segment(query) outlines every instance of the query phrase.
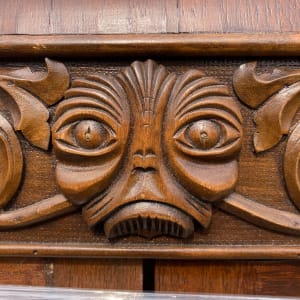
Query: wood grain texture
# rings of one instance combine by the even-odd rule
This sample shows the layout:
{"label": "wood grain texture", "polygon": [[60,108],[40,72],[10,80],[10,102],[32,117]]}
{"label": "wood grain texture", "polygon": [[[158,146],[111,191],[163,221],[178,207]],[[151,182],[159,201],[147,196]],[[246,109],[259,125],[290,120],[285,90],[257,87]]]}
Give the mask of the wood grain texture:
{"label": "wood grain texture", "polygon": [[42,286],[46,286],[48,281],[49,274],[48,273],[48,267],[47,260],[43,259],[36,259],[14,258],[2,259],[0,261],[0,285],[25,285]]}
{"label": "wood grain texture", "polygon": [[[153,1],[148,5],[141,1],[127,1],[72,1],[72,7],[68,6],[69,0],[43,1],[0,0],[0,33],[5,34],[89,33],[134,33],[138,32],[149,33],[182,32],[256,32],[299,31],[300,24],[299,1],[295,0],[255,0],[251,1],[241,0],[171,1],[167,0]],[[215,266],[211,263],[204,263],[200,268],[201,262],[166,262],[156,273],[156,288],[162,290],[199,291],[201,286],[203,290],[221,292],[225,290],[234,293],[248,290],[252,294],[256,293],[275,294],[282,295],[288,288],[292,291],[299,290],[299,286],[295,283],[299,275],[298,264],[293,263],[284,268],[280,263],[274,267],[270,264],[259,263],[263,268],[258,266],[260,276],[253,277],[255,265],[248,266],[252,263],[228,263],[229,268],[217,262]],[[65,278],[61,277],[52,282],[52,276],[43,275],[45,270],[51,274],[53,269],[50,263],[39,258],[31,260],[4,258],[1,263],[1,284],[26,284],[41,285],[57,283],[61,286],[80,285],[79,279],[84,268],[80,262],[81,267],[75,267],[76,262],[72,259],[60,261],[58,269],[64,270]],[[45,182],[44,178],[48,175],[49,181],[54,181],[54,175],[49,173],[51,163],[45,153],[36,153],[28,151],[26,155],[28,165],[36,165],[26,173],[35,180],[30,181],[26,178],[24,182],[26,188],[37,190],[34,200],[46,193],[52,196],[54,187],[45,186],[42,192],[39,187]],[[277,169],[269,155],[264,155],[259,159],[255,173],[258,183],[268,175],[264,170],[267,165],[272,169]],[[268,197],[278,198],[271,183],[268,179],[265,186],[258,189],[259,196],[266,202]],[[93,272],[88,274],[97,286],[108,286],[107,281],[103,284],[103,276],[95,275],[98,271],[93,268]],[[239,187],[241,191],[249,190],[249,195],[255,195],[256,183],[252,182],[249,188],[242,183]],[[84,225],[76,218],[68,226],[71,233],[72,227],[79,224],[81,232]],[[252,175],[245,171],[241,173],[242,182],[252,180]],[[223,224],[231,226],[242,226],[242,223],[232,224],[230,218],[223,218]],[[242,160],[244,167],[248,167],[252,159],[243,155]],[[245,277],[242,284],[234,274],[249,275],[249,282]],[[24,200],[31,196],[26,189],[18,196]],[[247,226],[245,228],[256,237],[261,234]],[[39,235],[43,237],[48,236],[48,231],[42,227]],[[123,277],[131,277],[131,271],[127,269]],[[275,185],[280,186],[280,179],[276,176]],[[84,278],[86,286],[91,286],[88,278]],[[210,276],[192,277],[204,273]],[[26,231],[19,236],[26,237],[28,233]],[[53,230],[59,231],[60,227],[53,226]],[[114,260],[115,265],[119,264],[120,260]],[[285,195],[280,189],[280,197]],[[225,280],[227,288],[222,288]],[[78,272],[66,272],[71,269]],[[87,268],[91,268],[91,264],[87,264]],[[71,238],[76,241],[78,236]],[[290,292],[285,295],[295,295]],[[113,270],[110,274],[117,274]]]}
{"label": "wood grain texture", "polygon": [[[142,263],[138,260],[127,260],[75,259],[39,259],[13,258],[3,259],[0,259],[0,284],[17,285],[48,286],[81,288],[102,289],[141,290],[143,285],[142,270]],[[130,276],[123,276],[126,274],[130,274]]]}
{"label": "wood grain texture", "polygon": [[300,27],[300,3],[296,0],[255,0],[251,1],[243,0],[158,0],[152,1],[124,0],[74,0],[71,5],[69,0],[29,0],[25,1],[19,0],[0,0],[0,32],[4,34],[15,34],[78,33],[171,33],[194,32],[280,32],[298,31]]}
{"label": "wood grain texture", "polygon": [[174,261],[157,261],[155,267],[155,290],[158,291],[182,292],[236,294],[261,295],[300,296],[300,263],[273,261],[268,262],[256,261],[251,262],[247,261],[236,262],[188,261],[190,262]]}
{"label": "wood grain texture", "polygon": [[86,288],[97,289],[135,290],[142,290],[143,285],[142,266],[142,262],[139,260],[129,260],[107,259],[103,260],[89,259],[55,259],[53,266],[53,278],[52,285],[58,287]]}

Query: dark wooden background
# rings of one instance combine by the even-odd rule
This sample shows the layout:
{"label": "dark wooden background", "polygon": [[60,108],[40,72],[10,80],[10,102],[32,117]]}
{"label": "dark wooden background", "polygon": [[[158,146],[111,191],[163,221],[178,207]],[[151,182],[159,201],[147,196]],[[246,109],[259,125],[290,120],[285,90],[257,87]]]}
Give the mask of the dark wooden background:
{"label": "dark wooden background", "polygon": [[[148,33],[186,33],[204,32],[208,33],[245,32],[294,32],[300,30],[300,0],[148,0],[104,0],[100,1],[84,0],[0,0],[0,34],[80,34]],[[2,258],[0,262],[0,284],[15,284],[108,289],[169,291],[186,292],[252,294],[300,296],[300,263],[292,261],[170,261],[111,259],[76,259]]]}

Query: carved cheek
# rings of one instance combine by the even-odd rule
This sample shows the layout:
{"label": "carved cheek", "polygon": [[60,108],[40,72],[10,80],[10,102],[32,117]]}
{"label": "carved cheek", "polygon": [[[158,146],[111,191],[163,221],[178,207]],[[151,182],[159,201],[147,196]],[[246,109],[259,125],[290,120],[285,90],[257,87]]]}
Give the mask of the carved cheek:
{"label": "carved cheek", "polygon": [[119,154],[118,156],[110,159],[98,165],[93,166],[76,168],[75,166],[71,166],[58,162],[56,170],[56,177],[57,183],[60,188],[67,198],[73,202],[74,204],[81,205],[93,198],[98,194],[104,191],[109,185],[112,181],[117,171],[121,160],[121,156]]}
{"label": "carved cheek", "polygon": [[215,201],[220,199],[232,192],[235,186],[238,176],[238,164],[236,160],[222,163],[214,162],[201,163],[192,161],[190,158],[185,158],[178,154],[172,156],[171,161],[173,167],[176,175],[181,183],[187,190],[200,199],[208,201]]}
{"label": "carved cheek", "polygon": [[123,123],[123,127],[119,126],[109,127],[104,121],[104,117],[100,118],[96,121],[95,114],[91,117],[89,112],[80,109],[79,117],[84,118],[78,121],[72,119],[74,115],[74,110],[65,113],[63,121],[68,120],[68,123],[57,122],[53,129],[53,144],[58,160],[56,171],[56,177],[57,183],[64,195],[75,204],[81,205],[87,202],[105,190],[113,180],[120,165],[125,149],[125,144],[123,138],[127,140],[128,128],[128,124]]}

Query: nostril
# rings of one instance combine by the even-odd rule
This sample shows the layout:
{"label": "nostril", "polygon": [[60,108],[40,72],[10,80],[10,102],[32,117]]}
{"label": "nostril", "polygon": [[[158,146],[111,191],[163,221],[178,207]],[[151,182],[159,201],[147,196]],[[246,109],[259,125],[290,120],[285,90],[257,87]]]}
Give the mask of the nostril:
{"label": "nostril", "polygon": [[135,156],[142,157],[156,157],[156,155],[152,149],[142,150],[141,149],[136,151],[135,151],[133,155]]}
{"label": "nostril", "polygon": [[139,150],[135,152],[133,156],[132,167],[133,171],[135,169],[145,172],[153,171],[159,168],[157,158],[153,151],[149,152],[141,150]]}

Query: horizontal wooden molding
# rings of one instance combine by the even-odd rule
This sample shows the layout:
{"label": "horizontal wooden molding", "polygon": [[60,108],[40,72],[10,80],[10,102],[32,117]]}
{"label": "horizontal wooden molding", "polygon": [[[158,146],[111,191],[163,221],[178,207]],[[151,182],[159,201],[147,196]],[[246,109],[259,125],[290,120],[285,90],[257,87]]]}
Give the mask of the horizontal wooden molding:
{"label": "horizontal wooden molding", "polygon": [[28,57],[33,58],[49,56],[52,57],[70,57],[74,58],[85,57],[125,57],[140,56],[145,57],[154,56],[158,57],[171,56],[197,57],[206,56],[233,56],[237,57],[246,56],[266,56],[270,57],[281,56],[298,56],[300,53],[300,33],[288,33],[248,34],[239,33],[219,34],[162,34],[96,35],[0,35],[0,57]]}
{"label": "horizontal wooden molding", "polygon": [[69,243],[64,245],[46,244],[0,244],[0,257],[74,257],[83,258],[87,257],[102,258],[108,257],[113,258],[120,258],[163,259],[178,259],[191,260],[195,259],[210,260],[256,260],[260,259],[267,260],[300,260],[300,246],[294,246],[284,247],[282,246],[254,246],[250,247],[242,246],[198,246],[194,245],[190,246],[177,247],[165,245],[158,246],[148,245],[147,247],[139,245],[131,244],[131,246],[109,246],[106,244],[75,244]]}

